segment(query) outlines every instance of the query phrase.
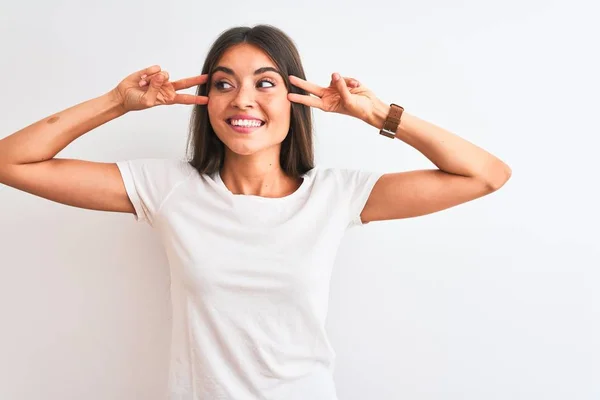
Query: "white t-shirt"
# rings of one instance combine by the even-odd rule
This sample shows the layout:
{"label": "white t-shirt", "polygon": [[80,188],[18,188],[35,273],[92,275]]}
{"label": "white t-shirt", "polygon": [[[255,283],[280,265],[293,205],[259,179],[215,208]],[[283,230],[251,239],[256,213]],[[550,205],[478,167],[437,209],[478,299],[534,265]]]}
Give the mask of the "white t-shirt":
{"label": "white t-shirt", "polygon": [[172,329],[168,394],[170,400],[236,399],[337,400],[333,377],[335,354],[329,343],[325,329],[331,273],[338,247],[347,228],[362,225],[360,214],[375,183],[383,173],[358,170],[316,167],[306,173],[299,189],[284,198],[268,198],[250,195],[235,195],[226,188],[218,172],[212,176],[200,174],[184,160],[166,159],[138,159],[117,162],[129,197],[136,211],[135,219],[147,223],[158,231],[169,261],[171,281]]}

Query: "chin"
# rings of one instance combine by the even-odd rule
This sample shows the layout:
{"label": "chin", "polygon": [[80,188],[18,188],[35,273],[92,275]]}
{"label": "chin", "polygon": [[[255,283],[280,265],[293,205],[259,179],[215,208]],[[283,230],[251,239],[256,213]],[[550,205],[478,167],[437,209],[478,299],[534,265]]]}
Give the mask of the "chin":
{"label": "chin", "polygon": [[274,142],[270,143],[264,143],[264,136],[266,132],[257,132],[258,135],[249,134],[248,136],[238,135],[225,127],[225,132],[218,132],[215,130],[216,135],[229,151],[238,155],[245,156],[251,155],[263,151],[271,149],[275,147],[279,147],[287,135],[280,136],[280,138],[276,138]]}
{"label": "chin", "polygon": [[222,140],[225,146],[229,151],[238,155],[246,156],[254,154],[264,149],[264,147],[257,147],[255,143],[251,143],[251,141],[244,140],[244,138],[240,139],[236,139]]}
{"label": "chin", "polygon": [[280,151],[280,147],[281,143],[260,143],[252,143],[252,141],[246,141],[240,140],[224,141],[225,147],[231,152],[237,155],[242,156],[248,156],[259,153],[263,152],[268,153],[275,151]]}
{"label": "chin", "polygon": [[259,148],[258,150],[245,147],[235,146],[231,146],[233,147],[228,146],[229,151],[236,154],[236,155],[243,156],[248,156],[253,154],[260,150]]}

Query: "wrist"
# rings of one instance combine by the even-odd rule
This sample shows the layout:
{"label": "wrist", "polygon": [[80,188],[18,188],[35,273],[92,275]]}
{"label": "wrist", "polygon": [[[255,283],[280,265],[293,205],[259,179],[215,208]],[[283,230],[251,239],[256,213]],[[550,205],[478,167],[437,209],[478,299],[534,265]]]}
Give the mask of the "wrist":
{"label": "wrist", "polygon": [[378,99],[376,99],[371,113],[366,122],[379,130],[383,128],[384,123],[390,111],[390,105],[385,103]]}
{"label": "wrist", "polygon": [[123,114],[127,113],[128,110],[126,110],[124,104],[124,100],[116,88],[108,92],[103,96],[109,104],[109,107],[113,110]]}

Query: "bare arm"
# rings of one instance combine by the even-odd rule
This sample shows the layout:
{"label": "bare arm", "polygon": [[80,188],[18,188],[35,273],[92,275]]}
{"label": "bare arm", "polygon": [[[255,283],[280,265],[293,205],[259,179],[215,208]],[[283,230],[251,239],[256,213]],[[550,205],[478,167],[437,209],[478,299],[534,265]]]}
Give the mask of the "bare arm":
{"label": "bare arm", "polygon": [[99,97],[89,100],[47,117],[16,132],[0,141],[0,182],[20,190],[57,202],[82,208],[108,211],[135,212],[128,197],[117,166],[113,163],[103,163],[80,160],[55,158],[53,157],[77,138],[103,124],[126,113],[122,103],[115,93],[112,91]]}
{"label": "bare arm", "polygon": [[[506,183],[512,174],[511,168],[497,157],[453,133],[403,111],[402,117],[394,136],[419,151],[439,168],[433,169],[384,174],[374,185],[360,216],[363,222],[414,217],[435,212],[470,201],[496,191]],[[348,86],[347,80],[334,73],[329,87],[325,88],[291,75],[290,82],[315,96],[293,93],[288,94],[288,100],[326,111],[349,115],[358,118],[380,130],[390,112],[390,106],[377,98],[373,92],[361,85]]]}
{"label": "bare arm", "polygon": [[43,162],[23,164],[12,164],[0,165],[0,182],[17,189],[52,201],[76,207],[95,210],[134,213],[134,208],[128,197],[118,168],[115,163],[104,163],[73,159],[65,159],[55,158]]}
{"label": "bare arm", "polygon": [[20,190],[60,203],[87,209],[135,213],[134,208],[129,199],[119,170],[116,163],[103,163],[80,160],[54,158],[58,153],[80,136],[130,111],[141,110],[160,105],[185,104],[207,104],[208,97],[175,93],[176,90],[188,88],[206,82],[207,75],[202,75],[169,83],[169,74],[156,65],[130,74],[114,89],[103,95],[84,102],[47,117],[10,135],[0,141],[0,182]]}
{"label": "bare arm", "polygon": [[0,141],[0,165],[16,165],[43,162],[51,159],[77,138],[103,124],[126,113],[121,102],[112,91],[99,97],[84,102],[47,117],[28,126],[5,138]]}

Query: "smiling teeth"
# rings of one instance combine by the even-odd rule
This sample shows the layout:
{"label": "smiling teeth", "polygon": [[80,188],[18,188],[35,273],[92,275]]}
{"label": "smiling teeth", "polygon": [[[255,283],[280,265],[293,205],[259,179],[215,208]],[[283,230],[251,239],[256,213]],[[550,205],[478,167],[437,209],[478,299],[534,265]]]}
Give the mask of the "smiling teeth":
{"label": "smiling teeth", "polygon": [[235,126],[250,127],[259,127],[263,124],[262,123],[261,121],[253,120],[231,120],[231,124]]}

